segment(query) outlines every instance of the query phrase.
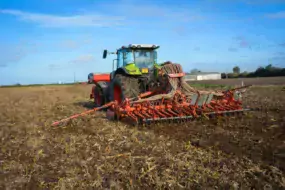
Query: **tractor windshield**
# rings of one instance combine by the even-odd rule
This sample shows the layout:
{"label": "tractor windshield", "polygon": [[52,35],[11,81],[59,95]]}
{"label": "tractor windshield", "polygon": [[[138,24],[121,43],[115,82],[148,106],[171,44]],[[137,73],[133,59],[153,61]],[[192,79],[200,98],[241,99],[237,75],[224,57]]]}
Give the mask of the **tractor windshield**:
{"label": "tractor windshield", "polygon": [[136,66],[140,68],[151,68],[153,65],[154,64],[156,55],[155,54],[156,52],[152,50],[138,50],[134,51],[134,57]]}
{"label": "tractor windshield", "polygon": [[118,68],[126,65],[131,63],[135,63],[137,67],[142,68],[152,68],[152,67],[156,61],[156,51],[152,49],[138,49],[134,50],[128,49],[125,49],[118,51]]}

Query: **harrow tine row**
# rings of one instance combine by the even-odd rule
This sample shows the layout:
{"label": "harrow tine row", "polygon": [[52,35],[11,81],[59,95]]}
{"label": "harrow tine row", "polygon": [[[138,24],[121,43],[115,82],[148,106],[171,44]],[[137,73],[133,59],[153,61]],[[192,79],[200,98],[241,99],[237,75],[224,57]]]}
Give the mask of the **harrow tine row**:
{"label": "harrow tine row", "polygon": [[146,100],[136,104],[132,104],[128,102],[121,109],[120,107],[121,113],[120,118],[124,118],[124,115],[130,119],[131,119],[133,123],[140,124],[153,122],[160,121],[176,121],[174,120],[185,121],[192,119],[202,117],[212,118],[216,116],[225,116],[230,115],[241,112],[247,111],[250,109],[244,109],[240,106],[240,102],[238,99],[234,99],[230,94],[227,99],[217,100],[214,99],[214,95],[210,93],[205,94],[194,94],[190,100],[182,97],[184,96],[178,96],[170,100],[153,101],[153,102]]}
{"label": "harrow tine row", "polygon": [[243,113],[245,111],[249,111],[249,109],[243,109],[241,110],[226,111],[218,112],[213,112],[205,113],[205,115],[198,115],[195,117],[191,115],[187,116],[170,117],[152,118],[145,118],[139,121],[137,124],[141,124],[146,123],[146,124],[158,121],[175,121],[173,120],[181,121],[185,122],[195,118],[199,118],[207,116],[210,118],[215,118],[215,116],[221,115],[225,116],[229,116],[235,113]]}
{"label": "harrow tine row", "polygon": [[104,106],[87,111],[53,123],[53,126],[71,119],[91,113],[105,108],[109,108],[107,112],[107,119],[127,120],[134,124],[149,124],[155,122],[183,122],[196,119],[197,118],[205,117],[209,119],[221,116],[229,116],[242,113],[250,109],[243,109],[240,97],[240,92],[235,92],[241,88],[235,89],[224,91],[222,96],[217,96],[210,92],[200,92],[198,91],[190,96],[184,94],[177,90],[175,92],[171,99],[167,98],[154,99],[152,101],[151,97],[157,94],[154,92],[147,92],[140,95],[136,98],[126,99],[120,104],[115,101],[104,105]]}

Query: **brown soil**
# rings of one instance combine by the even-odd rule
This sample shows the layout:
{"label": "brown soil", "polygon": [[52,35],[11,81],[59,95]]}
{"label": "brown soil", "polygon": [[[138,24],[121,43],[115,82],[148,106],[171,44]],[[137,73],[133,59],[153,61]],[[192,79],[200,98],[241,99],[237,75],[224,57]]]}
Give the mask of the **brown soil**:
{"label": "brown soil", "polygon": [[92,86],[77,85],[79,86],[65,86],[4,88],[0,88],[0,122],[0,141],[1,145],[0,160],[0,189],[39,189],[61,188],[72,189],[101,189],[115,187],[114,189],[156,189],[160,188],[175,189],[224,189],[237,188],[248,189],[252,188],[261,189],[268,187],[275,189],[285,189],[285,92],[283,87],[274,86],[268,87],[255,87],[248,90],[244,98],[245,104],[252,107],[256,111],[249,112],[242,118],[227,118],[208,121],[203,120],[181,124],[158,124],[146,128],[131,127],[121,123],[116,123],[106,120],[104,112],[99,112],[73,121],[62,127],[51,127],[50,124],[54,121],[85,110],[93,104],[87,101]]}
{"label": "brown soil", "polygon": [[199,84],[203,84],[222,85],[241,85],[241,84],[243,80],[244,85],[285,85],[285,77],[262,77],[258,78],[245,78],[231,79],[213,80],[194,81],[188,82],[190,83]]}

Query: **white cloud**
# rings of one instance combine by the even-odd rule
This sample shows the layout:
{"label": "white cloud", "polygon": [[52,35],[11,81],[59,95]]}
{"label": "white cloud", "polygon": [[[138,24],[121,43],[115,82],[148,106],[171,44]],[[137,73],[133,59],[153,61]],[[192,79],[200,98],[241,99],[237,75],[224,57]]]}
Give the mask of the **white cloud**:
{"label": "white cloud", "polygon": [[61,47],[71,49],[75,49],[79,47],[79,44],[77,43],[73,40],[64,40],[66,41],[62,41],[60,45]]}
{"label": "white cloud", "polygon": [[200,47],[196,46],[196,47],[192,49],[195,51],[200,51],[202,49]]}
{"label": "white cloud", "polygon": [[27,49],[20,45],[14,45],[1,44],[0,47],[0,52],[2,52],[1,56],[0,57],[0,63],[1,67],[5,67],[9,65],[7,64],[14,64],[18,62],[28,54]]}
{"label": "white cloud", "polygon": [[71,50],[78,49],[85,46],[90,44],[92,43],[92,39],[90,38],[86,38],[85,36],[85,38],[78,40],[80,39],[75,40],[71,39],[63,40],[59,43],[59,47],[67,50]]}
{"label": "white cloud", "polygon": [[282,12],[278,12],[264,15],[268,18],[275,19],[280,19],[285,18],[285,11],[280,11]]}
{"label": "white cloud", "polygon": [[144,19],[152,19],[152,21],[155,19],[162,19],[170,21],[173,21],[180,22],[178,21],[187,22],[200,20],[206,18],[200,14],[201,12],[201,8],[197,9],[193,7],[186,7],[182,5],[176,6],[167,7],[162,5],[159,5],[145,1],[139,3],[136,1],[129,0],[125,1],[123,0],[118,3],[114,4],[108,3],[103,4],[101,8],[105,8],[105,10],[110,10],[110,9],[119,14],[131,19],[133,18]]}
{"label": "white cloud", "polygon": [[[198,21],[205,18],[205,13],[201,14],[202,11],[200,7],[196,9],[193,7],[186,7],[182,5],[167,7],[162,4],[160,5],[149,2],[143,2],[138,3],[137,1],[129,0],[120,0],[116,3],[106,3],[96,4],[96,6],[91,5],[83,10],[81,9],[80,14],[64,15],[59,15],[39,13],[29,12],[18,10],[5,9],[3,10],[0,9],[0,13],[14,16],[23,21],[37,24],[43,27],[110,27],[126,25],[127,24],[132,26],[137,25],[141,26],[142,22],[155,25],[160,24],[166,24],[170,22],[174,23],[183,22],[183,23],[187,22]],[[98,14],[94,13],[95,9],[99,9],[102,14]],[[111,13],[106,15],[105,12]]]}
{"label": "white cloud", "polygon": [[241,1],[247,4],[253,5],[257,5],[272,4],[281,4],[285,3],[285,1],[283,0],[243,0]]}
{"label": "white cloud", "polygon": [[228,50],[228,51],[233,52],[239,51],[238,50],[238,49],[233,47],[229,47]]}
{"label": "white cloud", "polygon": [[91,63],[95,61],[95,57],[91,54],[85,54],[87,55],[82,55],[78,57],[71,61],[69,62],[75,64]]}
{"label": "white cloud", "polygon": [[49,64],[48,66],[50,70],[58,69],[62,68],[58,65],[54,64]]}
{"label": "white cloud", "polygon": [[110,16],[97,14],[83,14],[81,15],[63,16],[54,15],[38,13],[33,13],[16,10],[0,10],[0,13],[4,14],[13,15],[19,18],[20,20],[30,22],[36,23],[44,27],[107,27],[119,25],[123,25],[124,17],[114,16]]}
{"label": "white cloud", "polygon": [[186,30],[185,26],[177,26],[179,27],[175,27],[173,30],[175,33],[182,36],[182,35],[186,35],[187,34],[187,30]]}
{"label": "white cloud", "polygon": [[79,64],[94,63],[95,61],[95,57],[91,54],[85,54],[87,55],[83,55],[79,56],[72,60],[67,63],[63,64],[54,64],[52,63],[48,65],[48,68],[51,70],[60,70],[69,68],[73,66],[77,67],[81,65]]}
{"label": "white cloud", "polygon": [[230,4],[235,3],[244,3],[250,5],[258,5],[275,4],[284,4],[285,2],[284,0],[204,0],[205,2],[212,3],[216,3],[214,4],[221,3],[232,3]]}
{"label": "white cloud", "polygon": [[188,30],[189,24],[193,24],[196,22],[202,21],[209,18],[207,12],[202,12],[202,8],[198,7],[180,4],[172,5],[171,6],[163,4],[163,2],[158,3],[146,0],[147,1],[127,0],[120,0],[116,3],[111,3],[107,2],[100,4],[100,9],[106,12],[112,9],[112,13],[118,15],[122,16],[126,18],[125,22],[128,27],[137,28],[140,30],[141,28],[156,29],[171,31],[178,35],[188,35]]}

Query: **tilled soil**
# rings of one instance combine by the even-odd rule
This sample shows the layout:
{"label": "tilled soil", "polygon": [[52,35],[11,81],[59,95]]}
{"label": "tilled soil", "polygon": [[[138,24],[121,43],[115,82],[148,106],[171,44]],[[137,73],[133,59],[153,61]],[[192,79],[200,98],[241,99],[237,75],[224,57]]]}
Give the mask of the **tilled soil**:
{"label": "tilled soil", "polygon": [[189,83],[196,84],[200,84],[219,85],[231,85],[231,86],[244,84],[245,85],[285,85],[285,77],[257,77],[255,78],[243,78],[231,79],[213,80],[209,80],[193,81],[189,81]]}
{"label": "tilled soil", "polygon": [[132,127],[125,124],[108,121],[103,111],[77,119],[62,127],[51,127],[50,124],[54,121],[85,110],[92,107],[92,103],[88,102],[89,93],[91,86],[77,85],[79,86],[64,86],[5,88],[0,89],[0,105],[1,109],[0,120],[0,138],[1,142],[0,163],[0,189],[48,189],[52,188],[81,189],[103,189],[107,188],[122,189],[156,189],[160,188],[175,189],[223,189],[238,188],[247,189],[251,188],[260,189],[266,188],[279,189],[285,188],[285,91],[283,87],[274,86],[266,87],[254,87],[248,90],[243,98],[246,105],[255,109],[242,117],[232,118],[220,118],[212,121],[202,120],[180,124],[172,124],[163,123],[145,127]]}

